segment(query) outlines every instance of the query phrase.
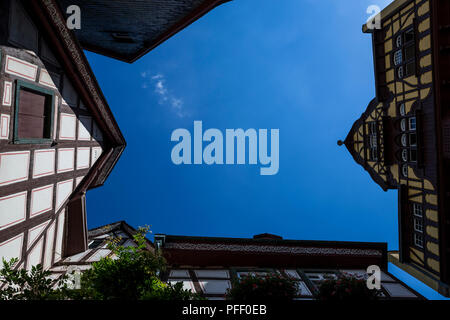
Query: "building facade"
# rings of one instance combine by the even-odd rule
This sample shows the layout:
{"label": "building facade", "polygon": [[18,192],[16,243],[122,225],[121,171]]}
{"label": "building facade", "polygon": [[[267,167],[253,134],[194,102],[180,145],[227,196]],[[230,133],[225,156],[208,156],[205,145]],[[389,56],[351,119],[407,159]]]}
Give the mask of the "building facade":
{"label": "building facade", "polygon": [[389,252],[389,260],[442,294],[449,296],[450,273],[449,258],[449,200],[448,162],[450,158],[450,126],[447,102],[450,97],[447,76],[450,59],[448,48],[449,43],[450,5],[449,1],[431,0],[395,0],[381,12],[381,29],[371,29],[364,25],[363,31],[372,35],[376,95],[359,119],[355,122],[344,142],[348,150],[356,162],[362,166],[383,190],[398,189],[398,199],[399,251]]}
{"label": "building facade", "polygon": [[[88,190],[102,185],[105,181],[125,148],[125,141],[82,50],[86,49],[127,62],[133,62],[226,0],[141,1],[138,7],[134,1],[120,0],[116,1],[12,0],[1,0],[0,5],[0,259],[18,258],[17,268],[28,268],[41,263],[46,270],[71,256],[89,251],[85,195]],[[70,5],[78,5],[81,15],[81,29],[70,30],[67,22],[71,12],[67,10]]]}
{"label": "building facade", "polygon": [[256,235],[252,239],[242,238],[227,238],[176,236],[157,234],[154,240],[155,251],[160,249],[170,268],[163,276],[163,280],[172,283],[183,282],[184,288],[192,291],[212,300],[224,300],[227,289],[231,288],[233,281],[249,274],[264,276],[269,273],[279,273],[296,279],[298,283],[298,300],[313,300],[321,282],[328,279],[336,279],[340,274],[344,273],[362,278],[367,276],[367,266],[376,265],[381,269],[381,298],[386,299],[424,299],[421,295],[405,285],[387,271],[387,243],[340,242],[336,241],[312,241],[284,240],[280,237],[269,234]]}

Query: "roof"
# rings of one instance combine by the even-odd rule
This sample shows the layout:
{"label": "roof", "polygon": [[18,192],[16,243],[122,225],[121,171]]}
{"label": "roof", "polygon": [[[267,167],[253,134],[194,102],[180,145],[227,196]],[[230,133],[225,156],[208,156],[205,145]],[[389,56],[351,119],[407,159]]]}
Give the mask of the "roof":
{"label": "roof", "polygon": [[219,5],[231,0],[118,0],[57,0],[63,12],[67,12],[67,6],[76,5],[81,8],[81,29],[74,31],[84,49],[130,63],[135,61]]}
{"label": "roof", "polygon": [[319,267],[324,268],[333,266],[348,267],[361,267],[376,264],[383,268],[387,267],[387,243],[369,242],[327,241],[307,240],[290,240],[262,238],[253,239],[249,238],[231,238],[164,235],[155,235],[155,242],[162,241],[162,253],[170,265],[222,266],[254,266],[265,267],[286,266]]}
{"label": "roof", "polygon": [[49,43],[61,59],[61,63],[71,81],[83,100],[105,136],[105,146],[103,154],[80,185],[78,190],[82,191],[102,185],[107,178],[120,157],[126,145],[126,142],[114,117],[105,98],[93,72],[74,33],[67,28],[66,21],[55,0],[41,0],[37,1],[26,2],[35,14],[34,17],[40,24],[41,29],[46,32]]}

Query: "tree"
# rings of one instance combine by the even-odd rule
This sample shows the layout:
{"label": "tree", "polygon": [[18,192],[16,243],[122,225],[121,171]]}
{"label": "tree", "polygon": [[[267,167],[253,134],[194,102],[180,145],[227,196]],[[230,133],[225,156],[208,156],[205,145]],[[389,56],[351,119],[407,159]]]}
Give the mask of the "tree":
{"label": "tree", "polygon": [[149,230],[148,226],[138,229],[138,231],[133,237],[137,246],[130,246],[126,247],[119,245],[120,238],[112,239],[109,243],[108,247],[114,253],[114,258],[109,257],[105,257],[93,263],[92,268],[84,272],[81,278],[81,288],[75,292],[74,298],[83,299],[109,300],[113,299],[130,300],[146,300],[150,299],[165,300],[185,300],[194,299],[199,297],[182,288],[182,283],[175,285],[165,284],[159,279],[159,275],[166,269],[166,263],[164,258],[158,253],[153,253],[147,249],[145,236]]}
{"label": "tree", "polygon": [[297,283],[294,279],[282,275],[278,273],[271,273],[264,276],[252,275],[250,274],[234,281],[231,289],[228,289],[226,296],[228,300],[248,300],[252,301],[261,300],[272,300],[287,301],[291,300],[296,296],[298,289]]}
{"label": "tree", "polygon": [[15,258],[8,261],[2,258],[3,267],[0,271],[0,300],[46,300],[65,299],[69,283],[65,275],[55,282],[50,277],[51,273],[48,271],[44,271],[41,265],[32,266],[31,270],[19,269],[14,268],[19,259]]}

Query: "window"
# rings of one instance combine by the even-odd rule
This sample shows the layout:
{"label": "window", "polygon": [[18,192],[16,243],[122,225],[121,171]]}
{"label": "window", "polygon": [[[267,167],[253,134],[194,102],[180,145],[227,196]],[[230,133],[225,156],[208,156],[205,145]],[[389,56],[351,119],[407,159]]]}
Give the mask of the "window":
{"label": "window", "polygon": [[397,157],[404,162],[418,162],[418,154],[417,143],[418,139],[416,129],[417,131],[417,120],[415,116],[404,117],[405,113],[406,112],[402,112],[404,104],[400,104],[400,113],[402,116],[400,120],[400,129],[402,132],[400,138],[400,142],[402,149],[400,153]]}
{"label": "window", "polygon": [[50,142],[52,138],[53,117],[54,103],[54,97],[51,91],[18,80],[16,88],[16,99],[14,125],[14,143],[41,143]]}
{"label": "window", "polygon": [[400,125],[401,131],[406,131],[406,119],[401,119]]}
{"label": "window", "polygon": [[370,160],[377,161],[378,159],[378,142],[377,123],[375,122],[369,122],[368,124],[369,128],[368,145],[369,143],[370,153]]}
{"label": "window", "polygon": [[403,66],[400,66],[397,70],[397,72],[398,78],[402,79],[404,77]]}
{"label": "window", "polygon": [[414,230],[418,232],[423,232],[423,224],[422,219],[416,218],[414,218]]}
{"label": "window", "polygon": [[413,162],[417,162],[417,150],[415,149],[410,149],[409,158],[410,161]]}
{"label": "window", "polygon": [[402,160],[406,162],[408,161],[408,151],[407,149],[403,149],[402,152]]}
{"label": "window", "polygon": [[407,134],[402,134],[401,139],[401,143],[403,147],[406,147],[407,145]]}
{"label": "window", "polygon": [[411,117],[410,119],[409,117],[409,130],[415,131],[416,129],[416,119],[415,117]]}
{"label": "window", "polygon": [[414,29],[409,29],[401,35],[397,36],[396,43],[398,50],[393,53],[393,60],[394,64],[397,68],[397,77],[400,79],[414,75],[416,72],[416,49],[415,44]]}
{"label": "window", "polygon": [[396,40],[396,44],[397,48],[401,47],[402,45],[402,37],[401,35],[397,37]]}
{"label": "window", "polygon": [[422,234],[414,233],[414,243],[417,247],[422,248],[423,248],[423,236]]}
{"label": "window", "polygon": [[400,109],[400,114],[401,116],[405,116],[406,114],[405,105],[403,102],[400,106],[399,111]]}
{"label": "window", "polygon": [[402,175],[407,178],[408,176],[408,166],[407,164],[403,164],[402,169]]}
{"label": "window", "polygon": [[415,133],[411,133],[410,135],[409,133],[409,140],[410,146],[416,146],[417,144],[417,135]]}
{"label": "window", "polygon": [[394,62],[395,66],[396,66],[402,63],[402,52],[401,50],[397,50],[399,51],[395,52],[394,58]]}
{"label": "window", "polygon": [[422,207],[421,205],[417,203],[413,203],[413,214],[418,217],[422,217],[423,216],[422,211]]}

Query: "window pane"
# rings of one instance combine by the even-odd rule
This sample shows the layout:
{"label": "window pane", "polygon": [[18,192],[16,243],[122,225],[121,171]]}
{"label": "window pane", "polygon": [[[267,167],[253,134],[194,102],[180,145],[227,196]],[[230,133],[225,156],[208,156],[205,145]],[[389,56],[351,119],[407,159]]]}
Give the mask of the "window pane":
{"label": "window pane", "polygon": [[402,52],[403,51],[399,50],[395,52],[394,57],[394,65],[396,65],[396,66],[402,63]]}
{"label": "window pane", "polygon": [[405,119],[401,119],[400,125],[401,131],[405,131],[406,129],[406,121]]}
{"label": "window pane", "polygon": [[402,146],[406,147],[407,145],[407,136],[406,134],[402,134],[401,138],[401,142]]}
{"label": "window pane", "polygon": [[411,133],[410,135],[409,133],[409,138],[410,146],[416,146],[417,144],[417,135],[415,133]]}
{"label": "window pane", "polygon": [[408,177],[408,165],[404,164],[402,167],[402,173],[404,177]]}
{"label": "window pane", "polygon": [[403,78],[404,75],[403,70],[403,66],[400,66],[397,70],[398,79],[399,77],[400,79]]}
{"label": "window pane", "polygon": [[396,40],[396,44],[398,48],[401,47],[402,43],[402,37],[400,36],[398,36]]}
{"label": "window pane", "polygon": [[414,215],[419,216],[417,217],[422,217],[422,206],[420,204],[414,203],[413,204],[413,211]]}
{"label": "window pane", "polygon": [[423,239],[422,235],[415,233],[414,234],[414,241],[415,245],[421,248],[423,248]]}
{"label": "window pane", "polygon": [[415,47],[416,46],[412,45],[405,48],[405,61],[407,61],[415,58]]}
{"label": "window pane", "polygon": [[45,95],[22,89],[19,95],[18,120],[18,138],[44,138],[45,113],[46,97]]}
{"label": "window pane", "polygon": [[412,130],[416,130],[416,119],[415,117],[411,117],[410,119],[409,117],[409,129]]}
{"label": "window pane", "polygon": [[401,116],[405,116],[406,113],[405,108],[405,104],[402,103],[400,106],[400,114]]}
{"label": "window pane", "polygon": [[423,232],[423,227],[422,220],[417,218],[414,218],[414,230],[418,232]]}
{"label": "window pane", "polygon": [[415,63],[413,62],[406,64],[406,77],[411,76],[411,75],[415,74]]}
{"label": "window pane", "polygon": [[405,40],[404,42],[405,44],[409,42],[414,40],[414,33],[413,29],[411,29],[407,31],[404,34],[404,40]]}
{"label": "window pane", "polygon": [[410,161],[412,162],[416,162],[417,160],[417,150],[415,149],[410,149]]}

